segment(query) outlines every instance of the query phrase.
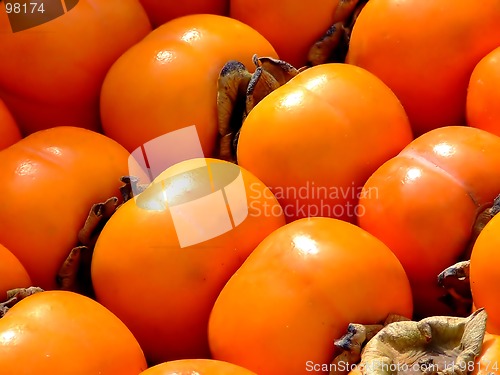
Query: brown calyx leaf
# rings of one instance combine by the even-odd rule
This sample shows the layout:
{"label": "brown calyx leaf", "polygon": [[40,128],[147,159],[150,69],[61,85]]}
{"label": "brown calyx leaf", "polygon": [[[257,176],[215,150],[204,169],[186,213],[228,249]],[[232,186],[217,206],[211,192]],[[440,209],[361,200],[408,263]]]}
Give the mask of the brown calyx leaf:
{"label": "brown calyx leaf", "polygon": [[131,176],[124,176],[120,179],[123,184],[120,188],[120,192],[122,195],[122,202],[121,204],[117,197],[112,197],[103,202],[95,204],[91,207],[87,218],[82,229],[78,232],[78,245],[71,250],[61,266],[56,276],[56,281],[60,290],[74,291],[92,297],[94,296],[91,279],[91,263],[93,250],[99,235],[107,222],[120,206],[120,205],[133,198],[133,196],[141,192],[145,189],[146,185],[139,184],[138,178]]}
{"label": "brown calyx leaf", "polygon": [[378,332],[364,347],[358,368],[363,375],[390,375],[397,373],[402,375],[409,374],[451,374],[464,375],[468,374],[474,369],[475,361],[481,350],[486,328],[487,315],[485,309],[479,309],[466,318],[443,316],[429,317],[417,322],[413,321],[403,321],[390,323]]}
{"label": "brown calyx leaf", "polygon": [[331,26],[320,39],[311,46],[308,56],[308,65],[311,66],[333,62],[344,62],[348,51],[351,32],[358,16],[368,0],[340,0],[334,13]]}
{"label": "brown calyx leaf", "polygon": [[225,64],[218,78],[217,106],[219,137],[217,154],[218,158],[236,163],[236,149],[239,131],[249,112],[265,97],[270,93],[287,82],[301,71],[295,68],[287,62],[269,57],[258,57],[254,54],[253,59],[256,68],[254,73],[250,73],[242,63],[237,61],[230,61]]}
{"label": "brown calyx leaf", "polygon": [[18,302],[27,297],[36,293],[43,292],[44,290],[38,287],[32,287],[34,286],[26,288],[18,288],[7,291],[7,297],[6,301],[0,303],[0,318],[2,318],[8,311],[11,308]]}

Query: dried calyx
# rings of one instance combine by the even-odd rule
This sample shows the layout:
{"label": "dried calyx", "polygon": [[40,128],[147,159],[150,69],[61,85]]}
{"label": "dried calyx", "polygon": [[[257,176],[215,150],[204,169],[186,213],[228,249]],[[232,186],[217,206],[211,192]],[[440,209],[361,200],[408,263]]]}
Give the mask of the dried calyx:
{"label": "dried calyx", "polygon": [[340,0],[334,14],[332,25],[326,32],[310,49],[308,57],[308,66],[313,66],[330,62],[344,62],[348,51],[349,43],[352,30],[358,16],[368,0]]}
{"label": "dried calyx", "polygon": [[138,178],[131,176],[125,176],[120,179],[123,184],[120,188],[120,192],[122,196],[122,204],[116,196],[112,197],[104,202],[95,204],[91,208],[89,214],[82,229],[78,232],[78,245],[72,249],[60,268],[56,278],[57,283],[60,290],[74,291],[92,297],[94,296],[91,279],[91,261],[94,247],[98,237],[103,228],[106,223],[121,205],[132,198],[135,193],[143,191],[146,186],[138,183]]}
{"label": "dried calyx", "polygon": [[389,317],[387,321],[380,325],[369,325],[353,324],[349,325],[347,334],[335,342],[336,350],[341,352],[334,359],[330,366],[330,375],[346,375],[352,368],[364,375],[420,374],[424,375],[439,374],[446,374],[467,375],[475,369],[475,360],[481,351],[486,328],[487,315],[484,309],[480,309],[467,317],[457,317],[439,316],[426,318],[417,322],[393,315]]}
{"label": "dried calyx", "polygon": [[245,118],[255,105],[270,93],[290,80],[301,71],[284,61],[266,57],[258,57],[254,54],[253,59],[255,66],[255,72],[251,74],[242,63],[237,61],[230,61],[225,64],[218,78],[217,108],[219,136],[217,157],[227,161],[236,162],[236,147],[239,131]]}
{"label": "dried calyx", "polygon": [[437,277],[438,285],[444,289],[444,293],[440,300],[453,309],[456,315],[465,316],[471,311],[473,301],[470,287],[469,272],[470,263],[469,259],[474,245],[479,235],[488,222],[497,214],[500,212],[500,195],[495,198],[492,205],[480,213],[477,217],[473,226],[469,243],[460,261],[455,264],[450,266],[441,272]]}

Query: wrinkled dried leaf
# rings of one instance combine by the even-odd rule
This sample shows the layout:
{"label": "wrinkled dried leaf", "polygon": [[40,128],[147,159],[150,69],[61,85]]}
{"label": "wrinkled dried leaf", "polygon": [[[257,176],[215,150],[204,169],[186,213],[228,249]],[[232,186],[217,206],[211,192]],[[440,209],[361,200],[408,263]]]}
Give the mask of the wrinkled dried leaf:
{"label": "wrinkled dried leaf", "polygon": [[390,375],[397,373],[402,375],[409,374],[451,374],[464,375],[469,374],[474,366],[474,360],[481,350],[486,328],[487,315],[484,309],[480,309],[465,318],[441,316],[426,318],[418,322],[410,321],[395,322],[387,325],[374,336],[364,347],[358,368],[363,375]]}
{"label": "wrinkled dried leaf", "polygon": [[258,57],[254,54],[253,59],[256,69],[252,75],[241,62],[230,61],[222,68],[218,81],[217,107],[219,134],[217,157],[221,159],[236,163],[236,149],[239,132],[243,122],[248,114],[263,98],[301,72],[284,61],[268,57]]}

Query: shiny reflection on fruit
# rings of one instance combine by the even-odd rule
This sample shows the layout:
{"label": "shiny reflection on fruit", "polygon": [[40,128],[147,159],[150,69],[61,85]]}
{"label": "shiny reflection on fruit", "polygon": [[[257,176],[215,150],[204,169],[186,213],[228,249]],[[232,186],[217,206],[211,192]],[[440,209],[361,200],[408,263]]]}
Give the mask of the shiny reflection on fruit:
{"label": "shiny reflection on fruit", "polygon": [[444,157],[449,157],[453,156],[456,152],[455,148],[451,145],[447,143],[443,142],[443,143],[436,144],[433,148],[433,152],[438,155]]}
{"label": "shiny reflection on fruit", "polygon": [[310,237],[311,236],[303,235],[299,235],[294,237],[292,241],[294,246],[301,254],[306,256],[309,255],[314,255],[319,253],[319,248],[318,250],[317,242]]}

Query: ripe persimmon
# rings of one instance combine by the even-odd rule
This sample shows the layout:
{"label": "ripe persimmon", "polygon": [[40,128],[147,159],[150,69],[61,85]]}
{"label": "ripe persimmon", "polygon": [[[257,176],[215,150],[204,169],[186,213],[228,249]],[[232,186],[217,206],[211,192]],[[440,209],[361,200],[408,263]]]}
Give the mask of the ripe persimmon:
{"label": "ripe persimmon", "polygon": [[2,192],[0,196],[0,242],[4,245],[15,255],[28,271],[34,285],[46,289],[57,289],[56,275],[72,248],[78,244],[78,233],[83,226],[93,204],[102,202],[113,196],[120,197],[120,177],[128,174],[129,153],[120,145],[106,136],[86,129],[75,127],[57,127],[33,133],[11,146],[0,152],[0,181],[2,181]]}
{"label": "ripe persimmon", "polygon": [[155,28],[173,19],[188,15],[197,14],[214,14],[223,16],[227,16],[229,12],[229,0],[194,0],[172,3],[171,1],[159,0],[140,0],[140,1],[147,13],[152,24]]}
{"label": "ripe persimmon", "polygon": [[147,367],[144,355],[137,341],[127,327],[115,316],[101,305],[89,298],[76,293],[65,291],[45,291],[28,296],[12,307],[0,321],[0,365],[2,375],[27,375],[31,374],[56,375],[137,375]]}
{"label": "ripe persimmon", "polygon": [[273,191],[280,202],[289,221],[310,216],[323,216],[334,217],[353,222],[359,210],[357,203],[361,189],[366,180],[381,164],[401,151],[413,138],[409,122],[401,103],[387,86],[375,76],[362,68],[345,64],[325,64],[310,68],[302,72],[264,98],[250,111],[241,128],[237,148],[237,162],[257,176]]}
{"label": "ripe persimmon", "polygon": [[470,78],[467,95],[467,119],[468,125],[485,130],[500,136],[500,47],[498,47],[483,58],[475,67]]}
{"label": "ripe persimmon", "polygon": [[[493,204],[495,198],[500,192],[500,176],[490,171],[500,169],[500,137],[479,129],[463,126],[453,126],[435,129],[417,138],[396,156],[385,163],[373,173],[364,186],[359,203],[365,213],[357,219],[360,226],[380,239],[395,253],[405,268],[412,285],[416,315],[420,318],[432,315],[451,315],[455,313],[439,300],[445,291],[438,286],[437,277],[440,272],[462,259],[468,252],[476,219],[482,212]],[[376,190],[378,195],[363,193]],[[492,266],[496,264],[485,257]]]}
{"label": "ripe persimmon", "polygon": [[15,121],[10,112],[3,101],[0,98],[0,151],[18,141],[22,138],[21,133]]}
{"label": "ripe persimmon", "polygon": [[220,291],[227,281],[264,237],[286,223],[281,208],[269,189],[260,181],[244,169],[226,161],[200,158],[187,160],[171,166],[162,173],[141,193],[123,204],[104,226],[95,246],[92,263],[92,280],[97,300],[123,320],[138,339],[149,361],[153,363],[176,359],[205,358],[209,356],[207,330],[209,314]]}
{"label": "ripe persimmon", "polygon": [[[0,10],[0,98],[5,101],[24,135],[43,129],[56,126],[76,126],[96,130],[100,130],[99,105],[99,96],[102,83],[107,71],[117,58],[151,31],[151,26],[143,8],[138,0],[79,0],[74,7],[61,16],[50,21],[31,28],[13,32],[6,12]],[[44,13],[54,12],[56,8],[55,2],[40,3],[45,6]]]}
{"label": "ripe persimmon", "polygon": [[[380,324],[392,313],[411,318],[412,302],[410,287],[406,274],[396,256],[381,241],[355,225],[333,218],[307,218],[292,222],[276,230],[262,241],[227,283],[219,295],[212,311],[209,323],[209,342],[213,358],[234,363],[262,375],[289,374],[307,374],[315,368],[312,364],[327,364],[333,359],[334,349],[333,342],[344,334],[349,323]],[[321,375],[329,373],[320,370]]]}
{"label": "ripe persimmon", "polygon": [[408,115],[414,131],[417,136],[437,127],[466,124],[466,99],[468,82],[475,65],[490,51],[500,45],[500,6],[498,0],[485,0],[474,6],[467,0],[458,0],[448,3],[432,0],[370,0],[359,14],[351,34],[347,62],[367,69],[383,80],[395,93],[401,101]]}
{"label": "ripe persimmon", "polygon": [[198,14],[178,18],[162,25],[120,57],[110,69],[103,84],[101,96],[101,114],[104,133],[116,140],[131,152],[143,144],[167,133],[190,126],[195,125],[206,157],[213,157],[218,136],[217,99],[217,87],[219,75],[227,60],[239,60],[249,68],[253,66],[252,58],[254,54],[276,57],[276,53],[268,41],[255,30],[239,21],[227,17],[207,14]]}

